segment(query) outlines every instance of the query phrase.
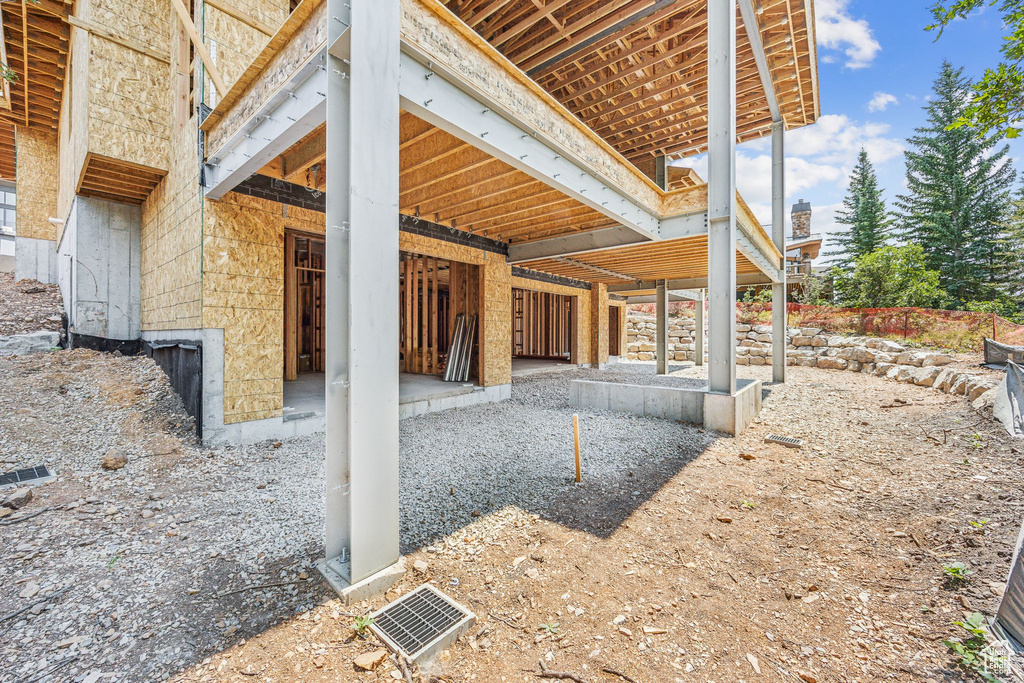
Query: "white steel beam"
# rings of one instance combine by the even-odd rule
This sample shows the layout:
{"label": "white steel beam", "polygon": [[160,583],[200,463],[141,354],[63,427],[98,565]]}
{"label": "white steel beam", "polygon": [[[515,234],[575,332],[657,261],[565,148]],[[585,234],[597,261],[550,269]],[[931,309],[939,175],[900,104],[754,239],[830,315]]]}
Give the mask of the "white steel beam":
{"label": "white steel beam", "polygon": [[695,365],[699,367],[704,365],[705,350],[705,290],[701,289],[699,293],[699,298],[696,303],[695,310],[695,344],[694,351]]}
{"label": "white steel beam", "polygon": [[665,280],[658,280],[656,287],[655,307],[656,313],[656,373],[660,375],[668,375],[668,310],[669,306],[668,291]]}
{"label": "white steel beam", "polygon": [[739,6],[747,37],[750,44],[765,94],[767,103],[773,122],[780,122],[782,118],[773,81],[766,57],[756,11],[752,0],[739,0]]}
{"label": "white steel beam", "polygon": [[635,232],[641,238],[651,240],[657,239],[660,217],[653,209],[641,206],[626,193],[609,184],[572,157],[571,152],[517,123],[511,113],[504,113],[500,104],[484,98],[482,94],[463,89],[458,79],[422,55],[413,52],[413,47],[404,44],[401,59],[401,92],[403,109],[593,209]]}
{"label": "white steel beam", "polygon": [[[784,148],[784,123],[779,121],[772,124],[772,238],[776,247],[785,255],[785,213],[784,209],[785,187]],[[786,281],[786,270],[784,266],[780,272],[780,281],[772,285],[773,381],[777,383],[786,382],[786,332],[787,328]]]}
{"label": "white steel beam", "polygon": [[540,259],[574,255],[622,246],[637,244],[649,241],[632,230],[621,225],[568,235],[533,241],[509,246],[508,261],[513,264]]}
{"label": "white steel beam", "polygon": [[324,121],[327,113],[326,94],[327,85],[326,70],[326,51],[321,51],[308,59],[290,80],[249,118],[218,150],[214,150],[204,165],[204,178],[205,196],[211,199],[219,199],[316,128]]}
{"label": "white steel beam", "polygon": [[737,243],[735,151],[736,141],[736,0],[708,0],[708,161],[709,167],[708,192],[709,233],[708,237],[709,309],[709,392],[732,395],[736,392],[735,312],[736,308],[736,247]]}
{"label": "white steel beam", "polygon": [[[338,576],[350,585],[366,580],[399,561],[398,384],[398,316],[392,304],[398,300],[399,271],[399,67],[400,21],[399,0],[329,0],[328,15],[335,18],[351,8],[350,63],[332,54],[328,57],[327,128],[327,182],[325,283],[326,395],[326,515],[325,538],[327,578]],[[328,18],[328,44],[335,45],[345,26]]]}
{"label": "white steel beam", "polygon": [[[650,291],[656,289],[656,281],[641,281],[631,284],[607,285],[608,293],[614,293],[629,297],[630,292]],[[691,278],[667,280],[666,285],[670,290],[681,289],[703,288],[708,286],[708,278]],[[737,275],[736,286],[747,286],[772,284],[770,279],[762,273]]]}

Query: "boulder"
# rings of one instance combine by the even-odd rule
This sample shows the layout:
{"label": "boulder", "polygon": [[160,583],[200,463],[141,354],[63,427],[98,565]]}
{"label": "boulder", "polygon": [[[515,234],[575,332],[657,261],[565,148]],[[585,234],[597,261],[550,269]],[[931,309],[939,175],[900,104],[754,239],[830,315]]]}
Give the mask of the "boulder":
{"label": "boulder", "polygon": [[922,365],[926,367],[941,366],[947,365],[955,360],[952,357],[946,354],[935,352],[925,354]]}
{"label": "boulder", "polygon": [[876,355],[874,351],[862,346],[858,346],[851,349],[850,359],[862,363],[872,363],[876,361]]}
{"label": "boulder", "polygon": [[972,407],[976,410],[990,409],[994,404],[998,389],[998,387],[992,387],[982,393],[972,401]]}
{"label": "boulder", "polygon": [[746,324],[736,324],[736,332],[745,334],[751,331],[751,326]]}
{"label": "boulder", "polygon": [[936,367],[922,367],[913,372],[914,378],[914,383],[919,386],[932,387],[936,379],[941,373],[943,369]]}
{"label": "boulder", "polygon": [[848,360],[848,364],[846,370],[854,372],[860,372],[862,365],[860,362],[853,360]]}
{"label": "boulder", "polygon": [[817,367],[819,368],[843,370],[847,368],[848,364],[847,360],[837,357],[825,356],[817,359]]}
{"label": "boulder", "polygon": [[811,338],[810,345],[813,347],[822,347],[828,345],[828,339],[822,336],[812,336]]}
{"label": "boulder", "polygon": [[753,356],[753,355],[749,357],[749,365],[766,365],[766,359],[762,356]]}
{"label": "boulder", "polygon": [[388,656],[388,649],[381,648],[376,650],[358,655],[353,662],[356,668],[367,671],[372,671],[378,667]]}
{"label": "boulder", "polygon": [[889,362],[877,362],[875,366],[874,374],[877,376],[887,376],[890,369],[895,367],[893,363]]}
{"label": "boulder", "polygon": [[110,449],[106,454],[101,462],[101,467],[106,470],[118,470],[122,468],[126,465],[128,460],[127,456],[123,451],[115,449]]}
{"label": "boulder", "polygon": [[28,487],[22,487],[16,489],[5,496],[0,506],[16,510],[21,508],[32,500],[33,496],[32,489]]}
{"label": "boulder", "polygon": [[760,333],[756,335],[756,340],[763,343],[772,343],[773,339],[772,335],[769,333]]}
{"label": "boulder", "polygon": [[810,336],[799,335],[792,337],[791,342],[795,347],[799,347],[810,346],[813,338]]}
{"label": "boulder", "polygon": [[969,383],[966,389],[965,394],[969,400],[973,401],[977,399],[994,386],[992,384],[989,380],[980,378]]}
{"label": "boulder", "polygon": [[875,373],[875,363],[863,363],[861,369],[861,373]]}
{"label": "boulder", "polygon": [[812,337],[816,336],[820,334],[822,330],[819,328],[801,328],[800,334],[804,336]]}
{"label": "boulder", "polygon": [[895,380],[899,382],[910,383],[914,383],[915,379],[915,372],[916,366],[910,365],[897,365],[896,368],[898,369],[895,376]]}
{"label": "boulder", "polygon": [[59,346],[60,336],[58,332],[42,331],[32,332],[32,333],[0,337],[0,356],[25,355],[48,352]]}
{"label": "boulder", "polygon": [[901,353],[905,351],[905,347],[895,342],[886,339],[870,338],[864,344],[869,348],[890,353]]}

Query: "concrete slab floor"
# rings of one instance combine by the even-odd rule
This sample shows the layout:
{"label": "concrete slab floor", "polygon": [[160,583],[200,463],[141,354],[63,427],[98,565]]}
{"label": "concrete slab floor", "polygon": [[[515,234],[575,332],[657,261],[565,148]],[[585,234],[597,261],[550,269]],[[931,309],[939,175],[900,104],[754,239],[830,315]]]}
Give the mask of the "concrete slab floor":
{"label": "concrete slab floor", "polygon": [[[296,380],[283,382],[283,419],[294,420],[323,416],[325,409],[325,373],[302,373]],[[400,373],[399,380],[399,395],[401,404],[430,399],[446,398],[474,392],[473,383],[444,382],[440,376]]]}
{"label": "concrete slab floor", "polygon": [[521,377],[533,374],[540,373],[576,369],[576,365],[572,364],[567,361],[529,358],[512,358],[512,377]]}

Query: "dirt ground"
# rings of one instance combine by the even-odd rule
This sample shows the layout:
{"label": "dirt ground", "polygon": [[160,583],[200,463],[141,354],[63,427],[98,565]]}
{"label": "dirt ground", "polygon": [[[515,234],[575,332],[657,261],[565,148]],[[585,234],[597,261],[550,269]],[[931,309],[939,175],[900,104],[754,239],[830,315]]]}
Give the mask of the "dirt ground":
{"label": "dirt ground", "polygon": [[[477,614],[476,625],[428,671],[411,675],[421,681],[532,681],[543,666],[588,681],[963,681],[941,639],[960,635],[951,622],[976,609],[990,615],[997,607],[1022,517],[1021,461],[1024,450],[963,398],[854,373],[791,367],[788,384],[769,388],[760,419],[738,439],[718,438],[708,447],[678,459],[660,460],[603,480],[585,477],[582,487],[567,487],[539,513],[508,508],[484,515],[452,536],[406,557],[410,571],[385,598],[393,599],[427,580]],[[35,499],[0,525],[0,681],[84,680],[271,681],[392,680],[403,676],[389,659],[371,673],[355,671],[353,659],[381,645],[352,635],[352,617],[383,606],[384,601],[342,606],[311,565],[323,551],[313,544],[277,558],[264,553],[249,565],[227,559],[255,533],[283,533],[293,521],[274,512],[273,482],[290,474],[273,443],[234,449],[203,449],[192,443],[180,405],[151,361],[76,351],[0,360],[0,400],[0,454],[7,470],[39,459],[64,463],[59,480],[36,490]],[[251,471],[261,476],[232,525],[203,526],[201,500],[230,506],[232,481]],[[964,561],[972,573],[967,584],[954,589],[944,581],[943,564]],[[130,464],[114,473],[99,469],[98,462],[110,448],[124,450]],[[770,432],[804,439],[800,451],[763,442]],[[766,378],[770,368],[743,368],[741,375]],[[311,484],[310,507],[315,509],[323,492]],[[416,559],[428,563],[424,572],[411,569]]]}
{"label": "dirt ground", "polygon": [[58,286],[43,284],[33,280],[14,281],[13,273],[0,273],[0,336],[29,333],[41,330],[60,331],[62,326],[61,312],[61,299]]}

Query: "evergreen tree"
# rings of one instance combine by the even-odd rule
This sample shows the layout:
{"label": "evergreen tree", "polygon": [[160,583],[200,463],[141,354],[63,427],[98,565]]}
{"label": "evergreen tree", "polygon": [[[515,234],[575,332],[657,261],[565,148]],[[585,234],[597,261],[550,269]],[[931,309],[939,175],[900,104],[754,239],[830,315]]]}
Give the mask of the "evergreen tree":
{"label": "evergreen tree", "polygon": [[1019,307],[1024,309],[1024,189],[1013,200],[1010,215],[1004,227],[1003,234],[996,247],[997,269],[997,276],[1002,294],[1011,301],[1019,302]]}
{"label": "evergreen tree", "polygon": [[849,227],[833,236],[830,243],[838,249],[825,255],[835,257],[829,264],[844,270],[849,269],[857,258],[871,253],[885,245],[892,229],[892,219],[885,205],[873,166],[870,161],[866,150],[862,146],[856,165],[851,174],[849,188],[841,209],[836,215],[836,223]]}
{"label": "evergreen tree", "polygon": [[1008,146],[996,149],[997,134],[981,139],[969,128],[952,126],[963,115],[970,98],[970,83],[962,75],[962,69],[955,69],[946,61],[934,85],[935,98],[925,107],[929,122],[907,141],[911,148],[906,153],[908,194],[897,197],[896,205],[901,210],[901,227],[907,240],[924,248],[927,266],[939,272],[941,284],[957,308],[972,300],[988,300],[994,296],[999,272],[998,256],[1010,207],[1010,189],[1016,176],[1007,158]]}

